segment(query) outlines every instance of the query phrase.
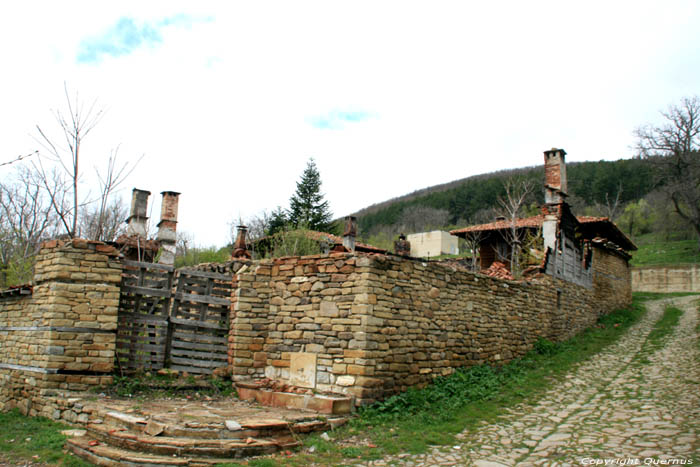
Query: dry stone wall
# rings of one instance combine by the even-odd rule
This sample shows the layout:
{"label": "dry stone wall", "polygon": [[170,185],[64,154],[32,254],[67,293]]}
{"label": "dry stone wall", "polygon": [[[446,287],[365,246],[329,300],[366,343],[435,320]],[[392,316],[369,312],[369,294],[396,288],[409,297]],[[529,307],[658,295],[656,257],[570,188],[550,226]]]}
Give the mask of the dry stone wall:
{"label": "dry stone wall", "polygon": [[109,383],[113,369],[121,268],[115,249],[103,243],[74,239],[68,242],[52,241],[43,244],[35,268],[33,294],[27,297],[12,297],[0,299],[0,411],[18,406],[24,413],[74,420],[79,416],[62,395],[62,391],[86,389],[91,386]]}
{"label": "dry stone wall", "polygon": [[318,390],[353,395],[358,404],[369,403],[412,386],[426,384],[436,376],[449,374],[459,367],[485,363],[500,363],[524,355],[540,337],[552,340],[565,339],[593,324],[601,314],[627,302],[629,294],[624,290],[615,301],[609,301],[613,291],[630,278],[627,269],[621,268],[614,257],[595,279],[602,292],[543,275],[531,282],[504,281],[435,262],[424,263],[393,256],[338,254],[282,259],[252,263],[250,271],[236,276],[231,334],[231,362],[235,379],[240,380],[263,376]]}
{"label": "dry stone wall", "polygon": [[631,302],[632,298],[632,288],[631,269],[626,255],[622,254],[618,251],[594,244],[593,249],[592,268],[593,266],[593,289],[595,293],[596,302],[606,304],[613,309],[623,307]]}

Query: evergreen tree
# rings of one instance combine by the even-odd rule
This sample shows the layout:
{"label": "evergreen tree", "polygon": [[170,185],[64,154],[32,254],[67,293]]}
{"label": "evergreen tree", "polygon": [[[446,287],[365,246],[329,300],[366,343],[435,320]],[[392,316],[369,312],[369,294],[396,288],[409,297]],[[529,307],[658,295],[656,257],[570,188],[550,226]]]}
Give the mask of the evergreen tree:
{"label": "evergreen tree", "polygon": [[331,228],[332,214],[330,211],[328,201],[324,201],[324,196],[321,192],[321,182],[319,173],[316,166],[315,161],[311,157],[300,179],[297,183],[295,194],[290,198],[290,207],[288,217],[288,221],[295,227],[304,227],[312,230],[327,231]]}

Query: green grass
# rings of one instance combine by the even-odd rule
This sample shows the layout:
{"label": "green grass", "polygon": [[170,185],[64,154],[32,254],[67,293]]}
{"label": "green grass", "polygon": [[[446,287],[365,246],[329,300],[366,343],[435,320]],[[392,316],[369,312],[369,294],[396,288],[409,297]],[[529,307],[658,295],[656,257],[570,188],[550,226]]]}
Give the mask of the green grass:
{"label": "green grass", "polygon": [[663,236],[657,233],[651,233],[636,238],[635,241],[639,249],[632,253],[632,258],[630,262],[632,266],[642,266],[672,264],[700,263],[700,252],[697,239],[682,240],[664,239]]}
{"label": "green grass", "polygon": [[61,434],[62,430],[72,429],[68,426],[42,417],[25,417],[17,409],[0,414],[0,424],[3,428],[0,432],[0,457],[10,461],[28,461],[48,463],[55,465],[75,467],[89,466],[92,465],[63,451],[66,436]]}

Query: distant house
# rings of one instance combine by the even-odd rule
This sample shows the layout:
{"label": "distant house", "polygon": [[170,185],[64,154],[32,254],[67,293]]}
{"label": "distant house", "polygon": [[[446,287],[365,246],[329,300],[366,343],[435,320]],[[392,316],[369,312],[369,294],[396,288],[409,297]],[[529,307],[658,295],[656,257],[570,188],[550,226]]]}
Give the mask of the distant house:
{"label": "distant house", "polygon": [[454,255],[459,254],[458,243],[458,238],[445,231],[436,230],[436,231],[417,233],[408,235],[406,239],[410,242],[411,248],[410,255],[413,257],[433,257],[447,254]]}
{"label": "distant house", "polygon": [[587,286],[591,285],[595,268],[591,268],[592,262],[598,262],[598,272],[603,273],[601,267],[616,267],[629,269],[629,252],[637,249],[633,242],[607,217],[574,216],[565,200],[567,188],[565,150],[553,149],[545,152],[545,202],[540,215],[517,219],[513,222],[501,219],[491,223],[476,225],[450,231],[456,237],[477,239],[479,244],[480,267],[482,271],[505,277],[502,270],[511,268],[510,262],[512,246],[506,233],[514,227],[519,234],[525,259],[523,266]]}

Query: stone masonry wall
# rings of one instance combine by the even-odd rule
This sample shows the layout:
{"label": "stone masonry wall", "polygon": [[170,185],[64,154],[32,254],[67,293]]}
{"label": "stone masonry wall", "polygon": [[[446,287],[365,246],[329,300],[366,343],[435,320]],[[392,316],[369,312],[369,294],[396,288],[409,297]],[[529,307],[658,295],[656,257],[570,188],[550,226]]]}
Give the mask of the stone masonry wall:
{"label": "stone masonry wall", "polygon": [[[412,386],[426,384],[436,376],[449,374],[459,367],[485,363],[501,363],[525,354],[539,337],[555,340],[565,339],[593,324],[601,314],[609,312],[625,299],[609,304],[607,294],[547,276],[531,282],[503,281],[434,262],[423,263],[397,257],[374,255],[337,254],[279,259],[254,263],[249,273],[239,274],[231,329],[233,374],[236,380],[265,376],[295,384],[312,379],[310,386],[317,390],[351,394],[358,404],[369,403]],[[598,285],[611,288],[615,282],[600,274]]]}
{"label": "stone masonry wall", "polygon": [[632,280],[632,287],[633,291],[648,292],[668,293],[677,292],[700,292],[700,265],[695,264],[679,265],[664,265],[633,268],[631,272]]}
{"label": "stone masonry wall", "polygon": [[631,269],[626,258],[620,255],[617,251],[604,248],[594,244],[592,264],[593,270],[593,287],[597,303],[608,303],[613,309],[623,307],[631,302],[632,298],[632,288]]}
{"label": "stone masonry wall", "polygon": [[18,407],[25,413],[75,421],[76,414],[66,402],[61,392],[68,390],[84,390],[91,386],[109,383],[113,369],[121,268],[115,249],[102,243],[75,239],[66,242],[50,241],[42,245],[35,268],[33,294],[29,297],[0,299],[0,410]]}

